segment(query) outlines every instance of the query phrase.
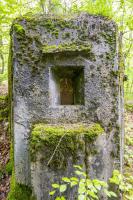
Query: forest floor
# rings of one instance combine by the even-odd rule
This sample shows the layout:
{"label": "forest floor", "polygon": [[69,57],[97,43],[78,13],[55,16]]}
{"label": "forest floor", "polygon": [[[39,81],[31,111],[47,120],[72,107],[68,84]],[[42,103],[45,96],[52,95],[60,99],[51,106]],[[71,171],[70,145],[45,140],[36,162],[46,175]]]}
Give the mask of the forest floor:
{"label": "forest floor", "polygon": [[0,200],[6,200],[7,193],[9,192],[10,178],[10,176],[6,170],[6,166],[9,160],[10,143],[9,137],[7,133],[7,130],[5,130],[5,126],[7,126],[5,124],[0,122]]}
{"label": "forest floor", "polygon": [[[10,181],[10,177],[9,172],[7,172],[6,168],[7,164],[9,161],[10,143],[10,138],[8,132],[8,124],[7,107],[8,105],[6,97],[8,93],[7,88],[7,83],[6,83],[0,86],[0,200],[6,200],[6,197],[9,191]],[[4,114],[4,118],[3,116]]]}
{"label": "forest floor", "polygon": [[133,112],[126,112],[125,115],[125,157],[124,155],[125,161],[125,167],[124,169],[126,173],[127,169],[129,174],[131,171],[131,175],[133,175]]}
{"label": "forest floor", "polygon": [[132,112],[130,109],[130,112],[128,111],[125,112],[125,144],[124,161],[124,177],[126,185],[125,191],[124,194],[124,200],[133,200],[133,104],[132,107]]}
{"label": "forest floor", "polygon": [[[10,188],[10,174],[8,170],[6,169],[9,162],[10,146],[10,137],[8,131],[8,119],[6,118],[2,119],[4,120],[0,120],[0,200],[6,200],[6,198]],[[131,112],[131,110],[125,112],[125,154],[124,158],[125,158],[124,172],[125,176],[130,177],[133,175],[133,109]],[[0,97],[7,96],[8,92],[7,91],[7,84],[3,84],[5,85],[0,86]],[[0,101],[0,111],[1,113],[2,105],[2,101]],[[133,181],[131,184],[133,189]],[[125,196],[127,195],[126,193]],[[128,198],[123,198],[126,199]]]}

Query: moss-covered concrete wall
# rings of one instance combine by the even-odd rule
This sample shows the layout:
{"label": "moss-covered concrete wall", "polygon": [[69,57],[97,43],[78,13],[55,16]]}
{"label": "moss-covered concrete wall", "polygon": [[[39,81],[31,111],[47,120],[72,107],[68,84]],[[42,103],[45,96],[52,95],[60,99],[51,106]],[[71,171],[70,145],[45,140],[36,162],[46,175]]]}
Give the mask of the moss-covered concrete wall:
{"label": "moss-covered concrete wall", "polygon": [[[106,18],[99,16],[92,16],[87,14],[83,14],[75,18],[67,19],[43,16],[35,16],[31,17],[25,16],[14,21],[11,32],[12,43],[11,46],[11,64],[9,65],[10,77],[11,95],[13,99],[12,110],[12,129],[14,136],[14,153],[16,181],[27,185],[32,184],[36,194],[38,194],[37,190],[43,190],[44,186],[44,180],[38,178],[37,184],[35,183],[36,177],[40,177],[44,174],[52,178],[52,174],[56,174],[56,168],[46,167],[45,157],[46,153],[51,147],[39,152],[34,151],[35,161],[30,154],[29,148],[31,132],[33,124],[43,123],[44,124],[54,124],[58,126],[65,124],[85,124],[98,123],[104,130],[104,135],[99,136],[95,141],[88,143],[88,147],[93,151],[93,147],[92,143],[95,142],[96,148],[98,153],[88,158],[88,164],[84,164],[86,169],[89,165],[89,171],[93,177],[95,177],[106,180],[111,176],[113,168],[118,168],[120,165],[120,150],[119,146],[121,137],[120,133],[120,129],[122,121],[120,117],[121,101],[121,95],[120,90],[123,84],[119,82],[120,71],[118,63],[118,53],[117,28],[114,22]],[[76,69],[83,67],[84,77],[84,104],[80,105],[55,105],[51,104],[51,100],[53,92],[50,86],[51,78],[51,71],[52,67],[59,67],[63,70],[66,67],[72,67]],[[83,157],[87,154],[82,152],[82,159],[78,163],[83,163]],[[38,196],[38,200],[44,199],[44,192],[42,197]],[[60,170],[60,176],[63,175],[63,167]],[[75,150],[78,155],[80,148]],[[44,159],[43,163],[44,169],[40,161]],[[70,167],[74,163],[70,160]],[[83,140],[83,149],[85,145]],[[38,185],[42,184],[42,188]]]}
{"label": "moss-covered concrete wall", "polygon": [[[104,129],[98,124],[86,124],[80,123],[82,124],[61,124],[63,125],[38,124],[34,125],[31,137],[30,148],[32,164],[31,163],[32,175],[32,183],[34,187],[34,192],[38,199],[50,199],[49,191],[53,188],[51,188],[51,183],[60,182],[63,175],[69,177],[73,174],[74,176],[74,165],[78,164],[82,165],[86,173],[90,174],[93,178],[93,171],[94,170],[103,170],[99,168],[102,164],[102,159],[97,159],[97,165],[93,164],[93,170],[90,167],[93,161],[93,157],[99,156],[99,151],[102,150],[102,143],[100,142],[101,138],[105,138]],[[77,194],[74,189],[69,189],[65,195],[67,196],[67,199],[78,199]],[[41,183],[42,187],[38,187]]]}

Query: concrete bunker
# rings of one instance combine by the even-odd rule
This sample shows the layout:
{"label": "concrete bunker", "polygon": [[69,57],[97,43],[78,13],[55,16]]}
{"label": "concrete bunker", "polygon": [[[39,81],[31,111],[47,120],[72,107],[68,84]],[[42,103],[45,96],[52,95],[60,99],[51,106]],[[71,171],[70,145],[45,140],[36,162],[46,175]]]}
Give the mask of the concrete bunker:
{"label": "concrete bunker", "polygon": [[[45,200],[49,199],[49,191],[51,188],[51,183],[58,181],[63,176],[68,176],[73,173],[73,164],[81,164],[90,177],[106,181],[111,177],[113,169],[119,169],[122,162],[122,150],[120,150],[122,138],[122,118],[121,111],[123,107],[122,102],[123,96],[122,92],[123,88],[123,84],[120,78],[121,74],[119,67],[118,50],[117,29],[114,22],[106,18],[99,16],[93,16],[86,14],[81,14],[80,16],[70,19],[62,19],[45,16],[36,16],[31,19],[24,17],[16,20],[12,26],[11,35],[11,62],[9,67],[10,75],[9,83],[10,87],[11,111],[11,130],[14,137],[14,146],[15,176],[18,183],[31,186],[33,192],[38,200]],[[50,165],[47,164],[60,139],[64,134],[64,130],[66,134],[61,143]],[[70,191],[66,194],[68,200],[77,198],[75,191]]]}

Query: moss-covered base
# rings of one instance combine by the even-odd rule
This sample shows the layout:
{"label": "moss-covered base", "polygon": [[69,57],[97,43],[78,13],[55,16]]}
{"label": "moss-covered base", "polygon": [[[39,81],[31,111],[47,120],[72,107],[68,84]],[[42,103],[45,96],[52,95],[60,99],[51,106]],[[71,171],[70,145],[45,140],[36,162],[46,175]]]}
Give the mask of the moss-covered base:
{"label": "moss-covered base", "polygon": [[[31,157],[32,161],[35,161],[36,159],[37,152],[43,152],[42,156],[43,155],[45,151],[45,155],[43,159],[42,157],[42,162],[44,158],[46,164],[47,164],[54,151],[55,153],[51,161],[50,165],[53,169],[53,167],[57,168],[61,165],[63,165],[62,168],[67,166],[67,158],[72,157],[74,163],[77,160],[79,151],[84,151],[86,141],[88,143],[93,143],[93,142],[100,133],[101,135],[104,131],[102,127],[98,124],[93,124],[89,126],[87,126],[82,124],[64,125],[60,126],[54,125],[38,124],[34,126],[31,137],[30,147],[31,153]],[[92,153],[91,151],[95,149],[91,148],[90,153]],[[56,153],[55,151],[56,148]]]}
{"label": "moss-covered base", "polygon": [[14,163],[14,158],[13,149],[13,145],[11,142],[10,147],[10,155],[9,153],[10,157],[10,158],[8,162],[5,167],[6,172],[10,175],[12,174]]}
{"label": "moss-covered base", "polygon": [[20,184],[16,183],[14,170],[11,178],[10,189],[10,191],[8,195],[7,200],[36,200],[36,198],[32,196],[32,191],[30,187]]}
{"label": "moss-covered base", "polygon": [[0,122],[8,118],[8,97],[6,96],[0,96]]}
{"label": "moss-covered base", "polygon": [[15,173],[13,167],[14,163],[13,152],[13,148],[11,144],[10,151],[10,159],[8,163],[7,162],[5,169],[6,167],[6,172],[11,175],[12,173],[10,184],[10,192],[8,193],[7,200],[36,200],[36,198],[32,196],[32,191],[30,187],[20,184],[17,183],[15,179]]}

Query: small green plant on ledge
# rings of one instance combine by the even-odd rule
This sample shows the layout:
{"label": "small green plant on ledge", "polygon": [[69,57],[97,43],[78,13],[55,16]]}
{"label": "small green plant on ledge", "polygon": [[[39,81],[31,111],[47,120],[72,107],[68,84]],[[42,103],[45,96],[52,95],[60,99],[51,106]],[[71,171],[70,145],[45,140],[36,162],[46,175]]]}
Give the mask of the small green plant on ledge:
{"label": "small green plant on ledge", "polygon": [[[76,176],[68,178],[69,177],[62,177],[62,184],[53,183],[52,186],[53,190],[49,193],[50,195],[55,197],[55,200],[66,200],[66,196],[62,194],[68,189],[68,187],[72,188],[76,186],[77,187],[78,199],[79,200],[95,200],[95,199],[99,200],[99,192],[102,191],[106,196],[111,197],[117,197],[117,194],[112,191],[109,191],[109,186],[106,182],[98,180],[99,179],[90,179],[86,173],[84,171],[81,166],[77,165],[74,165],[75,171]],[[116,170],[114,171],[118,173],[113,174],[113,176],[110,180],[112,183],[117,185],[119,182],[119,172]],[[58,194],[60,195],[57,195]]]}

